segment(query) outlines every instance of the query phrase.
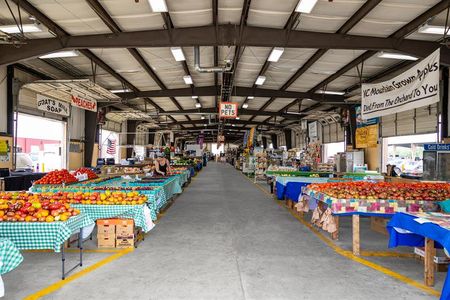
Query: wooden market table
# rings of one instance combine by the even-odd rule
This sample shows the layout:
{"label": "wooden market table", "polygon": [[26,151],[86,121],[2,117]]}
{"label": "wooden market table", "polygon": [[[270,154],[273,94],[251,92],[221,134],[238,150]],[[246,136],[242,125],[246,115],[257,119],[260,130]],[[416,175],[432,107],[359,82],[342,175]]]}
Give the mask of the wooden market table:
{"label": "wooden market table", "polygon": [[[62,279],[65,279],[67,275],[78,267],[81,267],[83,263],[83,229],[92,226],[95,222],[86,215],[81,212],[78,216],[74,216],[63,222],[52,222],[48,223],[42,222],[0,222],[0,238],[4,238],[8,239],[20,250],[52,250],[55,252],[61,252],[61,259]],[[79,256],[79,260],[76,265],[66,271],[65,243],[74,234],[79,234],[78,240]]]}
{"label": "wooden market table", "polygon": [[[434,262],[434,258],[436,254],[436,250],[435,246],[444,248],[449,254],[450,250],[450,215],[446,214],[429,212],[431,213],[396,213],[392,218],[387,227],[389,234],[389,248],[400,246],[423,247],[425,252],[424,259],[424,283],[428,286],[434,286],[435,267]],[[447,274],[440,299],[450,299],[450,280],[447,272]]]}
{"label": "wooden market table", "polygon": [[[331,234],[333,239],[337,239],[339,235],[339,218],[352,216],[352,250],[354,255],[360,255],[361,250],[360,243],[360,217],[371,217],[392,218],[396,212],[403,212],[438,211],[438,207],[437,203],[433,201],[413,200],[384,200],[376,199],[372,200],[364,199],[340,199],[334,198],[323,193],[306,188],[303,193],[309,197],[309,201],[304,197],[302,201],[308,201],[309,208],[319,209],[322,213],[326,211],[332,215],[336,224],[337,231]],[[316,202],[317,206],[311,206],[311,201]]]}

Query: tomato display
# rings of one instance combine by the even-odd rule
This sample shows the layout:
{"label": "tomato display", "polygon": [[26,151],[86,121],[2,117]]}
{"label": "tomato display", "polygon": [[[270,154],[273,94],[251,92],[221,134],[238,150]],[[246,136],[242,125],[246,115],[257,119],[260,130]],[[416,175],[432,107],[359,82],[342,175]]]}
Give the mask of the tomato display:
{"label": "tomato display", "polygon": [[87,175],[89,180],[98,178],[97,174],[89,168],[83,167],[78,169],[73,173],[78,174],[85,174]]}
{"label": "tomato display", "polygon": [[442,201],[450,198],[450,184],[446,183],[424,183],[420,182],[416,183],[395,183],[385,182],[373,183],[360,181],[358,182],[334,182],[318,184],[312,184],[307,187],[315,191],[321,192],[335,198],[342,199],[365,199],[372,200],[376,199],[397,200],[412,200],[435,201]]}
{"label": "tomato display", "polygon": [[0,222],[51,222],[66,221],[71,217],[80,214],[79,210],[72,208],[69,203],[59,201],[50,197],[43,197],[39,194],[23,193],[25,192],[18,193],[0,192]]}
{"label": "tomato display", "polygon": [[64,184],[74,183],[78,181],[77,178],[70,174],[68,170],[64,169],[60,170],[58,170],[52,171],[46,174],[45,176],[38,180],[33,183],[36,184],[59,184],[66,183]]}

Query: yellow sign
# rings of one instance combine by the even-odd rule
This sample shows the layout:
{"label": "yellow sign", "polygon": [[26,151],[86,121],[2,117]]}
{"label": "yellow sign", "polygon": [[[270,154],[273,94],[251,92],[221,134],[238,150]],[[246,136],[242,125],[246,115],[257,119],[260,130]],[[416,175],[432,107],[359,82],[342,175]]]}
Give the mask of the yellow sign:
{"label": "yellow sign", "polygon": [[251,147],[253,145],[253,141],[255,132],[255,127],[252,127],[250,130],[249,136],[247,142],[247,147]]}
{"label": "yellow sign", "polygon": [[6,140],[0,140],[0,153],[4,153],[3,154],[10,152],[9,151],[8,141]]}
{"label": "yellow sign", "polygon": [[357,128],[356,131],[355,138],[356,136],[356,148],[366,148],[375,147],[377,146],[378,136],[378,124],[374,124],[376,125],[372,125],[364,127]]}

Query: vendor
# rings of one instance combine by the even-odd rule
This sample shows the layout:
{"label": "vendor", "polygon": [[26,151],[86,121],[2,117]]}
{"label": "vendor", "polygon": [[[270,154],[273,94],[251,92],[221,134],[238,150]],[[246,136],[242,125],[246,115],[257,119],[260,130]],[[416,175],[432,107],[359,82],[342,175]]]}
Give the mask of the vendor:
{"label": "vendor", "polygon": [[165,155],[166,154],[163,153],[159,154],[157,160],[156,158],[155,167],[155,171],[156,171],[155,175],[160,174],[158,175],[165,176],[171,171],[170,170],[170,163],[166,157],[165,159]]}

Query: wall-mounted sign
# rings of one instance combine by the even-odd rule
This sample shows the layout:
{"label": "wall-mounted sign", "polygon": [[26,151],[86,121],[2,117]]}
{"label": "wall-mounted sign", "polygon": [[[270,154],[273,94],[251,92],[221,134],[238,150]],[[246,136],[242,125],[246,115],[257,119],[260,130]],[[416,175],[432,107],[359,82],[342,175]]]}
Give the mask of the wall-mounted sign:
{"label": "wall-mounted sign", "polygon": [[234,102],[221,102],[219,108],[219,117],[222,118],[226,118],[235,119],[238,115],[238,104]]}
{"label": "wall-mounted sign", "polygon": [[96,112],[97,110],[97,102],[94,100],[90,100],[79,97],[81,96],[72,95],[71,98],[71,102],[72,106],[78,107],[83,109]]}
{"label": "wall-mounted sign", "polygon": [[56,114],[64,116],[70,116],[70,105],[69,103],[57,100],[40,94],[37,94],[37,106],[38,110],[39,110]]}
{"label": "wall-mounted sign", "polygon": [[377,146],[378,136],[378,124],[374,124],[376,125],[371,125],[363,127],[357,128],[355,134],[356,148],[366,148],[375,147]]}
{"label": "wall-mounted sign", "polygon": [[365,119],[388,115],[439,102],[440,97],[439,90],[439,74],[440,50],[438,49],[413,67],[390,80],[373,84],[362,84],[361,92],[362,96],[362,118]]}
{"label": "wall-mounted sign", "polygon": [[308,135],[310,138],[314,138],[318,137],[318,131],[317,124],[319,123],[315,122],[312,122],[308,124]]}
{"label": "wall-mounted sign", "polygon": [[372,125],[380,123],[379,122],[379,118],[377,117],[373,118],[365,119],[362,118],[361,110],[361,106],[357,106],[356,108],[355,106],[356,120],[356,128],[363,127]]}
{"label": "wall-mounted sign", "polygon": [[424,144],[424,151],[427,151],[450,152],[450,144]]}

